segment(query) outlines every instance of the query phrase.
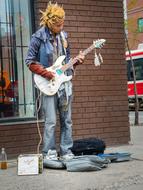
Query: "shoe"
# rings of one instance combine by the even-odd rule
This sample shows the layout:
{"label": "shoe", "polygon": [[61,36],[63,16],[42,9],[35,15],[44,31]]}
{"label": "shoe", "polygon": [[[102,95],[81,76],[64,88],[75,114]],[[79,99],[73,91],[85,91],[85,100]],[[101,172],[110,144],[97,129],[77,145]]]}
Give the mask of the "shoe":
{"label": "shoe", "polygon": [[72,153],[68,153],[60,157],[60,159],[66,161],[70,160],[74,158],[74,154]]}
{"label": "shoe", "polygon": [[57,153],[57,151],[56,150],[52,150],[50,148],[46,156],[44,157],[48,160],[58,160]]}

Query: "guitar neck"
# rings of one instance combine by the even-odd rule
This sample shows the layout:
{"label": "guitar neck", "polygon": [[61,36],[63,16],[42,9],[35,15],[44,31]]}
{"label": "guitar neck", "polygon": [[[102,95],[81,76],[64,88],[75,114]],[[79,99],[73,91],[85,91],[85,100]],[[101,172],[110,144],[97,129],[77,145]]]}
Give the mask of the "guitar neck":
{"label": "guitar neck", "polygon": [[[62,65],[64,66],[60,69],[64,72],[68,69],[72,67],[77,61],[76,57],[77,58],[76,56],[75,58],[74,58],[67,63],[68,64]],[[92,43],[92,45],[86,49],[82,52],[84,56],[85,56],[92,51],[95,47]]]}

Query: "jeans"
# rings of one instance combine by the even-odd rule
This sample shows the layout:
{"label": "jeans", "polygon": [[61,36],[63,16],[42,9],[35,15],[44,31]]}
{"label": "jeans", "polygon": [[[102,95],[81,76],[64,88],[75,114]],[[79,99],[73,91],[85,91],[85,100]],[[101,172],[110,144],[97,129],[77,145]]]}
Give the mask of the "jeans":
{"label": "jeans", "polygon": [[46,155],[49,149],[56,149],[55,132],[57,117],[57,111],[59,111],[60,123],[61,130],[60,137],[60,154],[63,155],[69,153],[71,153],[71,149],[73,145],[72,134],[72,129],[71,110],[71,104],[72,100],[71,96],[69,97],[66,112],[63,106],[59,103],[60,101],[60,97],[56,94],[53,96],[49,96],[43,95],[43,109],[45,117],[45,123],[43,139],[43,155]]}

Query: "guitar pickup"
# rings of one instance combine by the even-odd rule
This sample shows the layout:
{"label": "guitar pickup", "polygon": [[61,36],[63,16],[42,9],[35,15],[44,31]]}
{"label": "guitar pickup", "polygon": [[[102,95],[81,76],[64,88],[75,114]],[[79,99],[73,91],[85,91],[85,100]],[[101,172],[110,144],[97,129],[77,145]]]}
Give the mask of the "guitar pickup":
{"label": "guitar pickup", "polygon": [[60,69],[57,69],[56,72],[59,76],[60,75],[64,72]]}

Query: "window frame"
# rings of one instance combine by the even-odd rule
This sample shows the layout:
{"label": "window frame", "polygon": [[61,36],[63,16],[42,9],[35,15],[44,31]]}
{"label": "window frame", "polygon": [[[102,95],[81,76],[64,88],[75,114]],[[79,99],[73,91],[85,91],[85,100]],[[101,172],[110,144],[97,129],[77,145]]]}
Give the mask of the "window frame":
{"label": "window frame", "polygon": [[[139,17],[141,18],[138,18],[137,22],[138,30],[139,33],[143,33],[143,17]],[[140,26],[140,21],[142,21],[142,26]]]}
{"label": "window frame", "polygon": [[[32,121],[36,121],[36,113],[34,116],[30,117],[6,117],[0,118],[0,125],[8,123],[13,123],[17,122],[15,123],[19,122],[17,123],[21,122],[20,123],[25,121],[29,122]],[[30,16],[29,18],[31,21],[30,36],[32,35],[32,34],[35,30],[35,14],[34,9],[35,3],[34,5],[34,0],[29,0],[28,5],[29,3],[28,10],[30,12]],[[35,103],[36,95],[36,91],[34,88],[33,95],[34,101]]]}

